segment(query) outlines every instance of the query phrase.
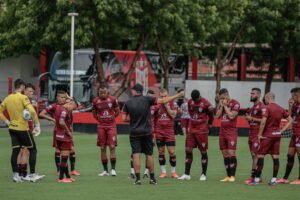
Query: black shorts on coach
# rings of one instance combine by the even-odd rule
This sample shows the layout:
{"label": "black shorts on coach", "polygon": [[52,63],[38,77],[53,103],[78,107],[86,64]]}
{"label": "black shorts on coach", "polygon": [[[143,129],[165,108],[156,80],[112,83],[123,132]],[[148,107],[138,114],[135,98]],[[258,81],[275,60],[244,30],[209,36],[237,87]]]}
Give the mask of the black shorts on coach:
{"label": "black shorts on coach", "polygon": [[144,153],[146,155],[152,155],[153,153],[153,145],[152,136],[150,133],[149,135],[145,135],[139,136],[134,137],[130,136],[130,142],[132,150],[132,154],[139,153]]}
{"label": "black shorts on coach", "polygon": [[31,138],[30,133],[29,131],[21,131],[9,129],[9,131],[11,138],[12,148],[18,148],[22,147],[33,148],[33,142]]}

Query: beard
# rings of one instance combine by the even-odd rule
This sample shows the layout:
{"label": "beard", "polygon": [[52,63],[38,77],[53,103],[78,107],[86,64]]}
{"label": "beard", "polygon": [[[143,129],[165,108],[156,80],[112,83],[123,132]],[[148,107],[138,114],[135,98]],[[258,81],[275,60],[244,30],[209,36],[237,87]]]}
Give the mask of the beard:
{"label": "beard", "polygon": [[250,102],[255,102],[259,99],[256,97],[252,97],[254,98],[250,98]]}

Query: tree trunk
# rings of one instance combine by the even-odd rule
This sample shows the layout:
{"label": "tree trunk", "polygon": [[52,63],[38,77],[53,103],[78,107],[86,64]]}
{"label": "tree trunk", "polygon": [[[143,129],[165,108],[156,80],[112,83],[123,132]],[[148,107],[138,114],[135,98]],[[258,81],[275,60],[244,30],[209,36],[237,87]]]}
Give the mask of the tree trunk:
{"label": "tree trunk", "polygon": [[168,61],[169,55],[164,53],[164,51],[162,45],[162,44],[159,38],[158,38],[156,43],[159,54],[161,60],[163,71],[163,77],[164,79],[163,84],[163,88],[167,90],[168,92],[169,90],[169,69],[170,65]]}
{"label": "tree trunk", "polygon": [[221,88],[221,73],[223,66],[223,64],[221,58],[222,54],[221,50],[221,46],[219,45],[217,45],[216,51],[217,57],[216,72],[216,88],[215,93],[217,97],[219,91]]}
{"label": "tree trunk", "polygon": [[128,71],[125,76],[124,82],[123,80],[121,87],[112,95],[115,96],[117,98],[127,89],[130,83],[130,78],[135,69],[136,65],[136,61],[137,61],[144,46],[146,39],[145,35],[143,34],[141,34],[140,39],[141,37],[140,41],[139,46],[136,51],[134,58],[129,70]]}
{"label": "tree trunk", "polygon": [[96,67],[97,67],[98,80],[100,84],[101,85],[105,84],[105,77],[103,68],[102,61],[99,50],[99,41],[96,31],[94,33],[93,42],[93,46],[95,54]]}
{"label": "tree trunk", "polygon": [[266,79],[265,84],[265,94],[269,92],[270,92],[271,88],[271,86],[273,79],[275,71],[276,64],[277,58],[277,52],[278,51],[274,50],[273,49],[271,57],[270,64]]}

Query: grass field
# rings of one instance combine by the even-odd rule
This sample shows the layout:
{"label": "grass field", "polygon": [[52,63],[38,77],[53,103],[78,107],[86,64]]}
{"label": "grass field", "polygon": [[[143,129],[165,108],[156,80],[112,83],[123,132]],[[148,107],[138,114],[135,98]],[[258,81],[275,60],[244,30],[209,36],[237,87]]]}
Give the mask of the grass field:
{"label": "grass field", "polygon": [[[272,161],[268,155],[263,173],[265,180],[264,184],[256,187],[250,187],[243,184],[244,180],[248,178],[249,174],[251,161],[249,155],[246,137],[240,137],[238,143],[238,158],[237,181],[234,183],[223,183],[218,181],[225,175],[222,157],[218,149],[218,137],[209,137],[209,151],[208,180],[205,182],[199,182],[199,178],[201,171],[200,155],[198,151],[194,149],[194,160],[191,173],[192,180],[188,181],[181,181],[168,178],[162,180],[158,178],[158,185],[154,186],[148,184],[148,180],[142,180],[142,186],[134,186],[132,180],[128,180],[130,150],[128,142],[128,136],[122,135],[118,137],[117,162],[117,177],[98,177],[97,174],[102,171],[102,167],[99,162],[99,149],[95,146],[96,142],[96,135],[80,134],[75,134],[74,138],[76,147],[77,163],[77,168],[81,175],[75,183],[67,184],[57,183],[53,156],[54,152],[51,146],[52,142],[52,135],[44,133],[36,139],[38,147],[38,151],[37,172],[47,175],[45,179],[38,183],[13,183],[11,179],[10,156],[10,139],[5,129],[0,129],[0,191],[1,199],[6,200],[14,199],[31,200],[40,199],[44,200],[63,199],[82,199],[86,200],[95,199],[111,200],[122,199],[128,199],[132,200],[139,199],[151,199],[155,200],[166,199],[228,199],[232,200],[253,199],[295,199],[300,197],[300,187],[296,185],[278,185],[274,187],[270,187],[266,183],[270,178],[272,174]],[[182,175],[184,168],[184,136],[177,136],[177,174]],[[286,153],[289,139],[283,139],[281,145],[281,156],[280,160],[281,164],[279,176],[283,175],[286,162]],[[295,179],[298,175],[298,162],[296,159],[294,169],[290,178]],[[159,167],[156,155],[156,175],[159,175]],[[155,153],[157,156],[157,151],[155,148]],[[168,172],[170,168],[168,163]]]}

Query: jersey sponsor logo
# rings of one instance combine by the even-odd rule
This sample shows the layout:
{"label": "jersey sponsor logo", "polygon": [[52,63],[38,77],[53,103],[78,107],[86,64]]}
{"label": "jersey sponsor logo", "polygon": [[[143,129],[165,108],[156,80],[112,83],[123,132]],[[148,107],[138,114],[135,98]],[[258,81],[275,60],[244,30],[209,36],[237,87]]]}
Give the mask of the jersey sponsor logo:
{"label": "jersey sponsor logo", "polygon": [[263,114],[267,113],[266,112],[266,108],[263,108],[262,111]]}
{"label": "jersey sponsor logo", "polygon": [[66,111],[62,111],[61,113],[61,117],[66,117],[67,114]]}
{"label": "jersey sponsor logo", "polygon": [[163,120],[168,120],[167,114],[165,113],[162,114],[160,119]]}
{"label": "jersey sponsor logo", "polygon": [[279,131],[274,131],[276,132],[272,132],[272,135],[281,135],[281,132]]}
{"label": "jersey sponsor logo", "polygon": [[57,133],[56,137],[59,138],[63,139],[64,137],[64,135],[58,135]]}
{"label": "jersey sponsor logo", "polygon": [[227,114],[223,115],[221,121],[225,122],[229,121],[227,115],[225,115]]}

